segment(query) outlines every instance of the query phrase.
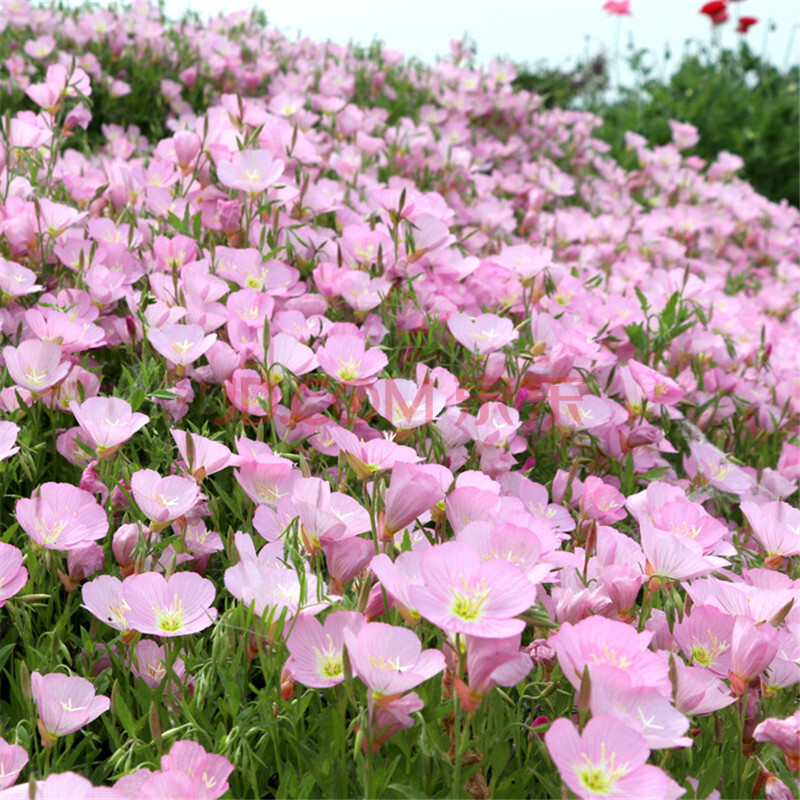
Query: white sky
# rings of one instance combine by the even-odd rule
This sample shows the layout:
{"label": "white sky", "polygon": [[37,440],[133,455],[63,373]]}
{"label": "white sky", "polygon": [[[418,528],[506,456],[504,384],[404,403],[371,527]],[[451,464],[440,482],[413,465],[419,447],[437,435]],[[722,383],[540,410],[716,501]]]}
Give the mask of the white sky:
{"label": "white sky", "polygon": [[[625,56],[631,35],[637,47],[652,50],[658,70],[664,68],[664,47],[668,43],[672,52],[671,66],[677,65],[689,39],[694,47],[709,42],[710,22],[698,11],[705,0],[631,0],[632,17],[612,18],[602,10],[603,0],[165,0],[168,14],[178,16],[188,7],[204,16],[253,8],[254,4],[265,10],[270,24],[293,38],[299,33],[319,41],[370,43],[376,36],[388,46],[430,62],[449,52],[449,40],[468,32],[478,43],[478,62],[485,63],[497,54],[532,63],[543,60],[552,66],[567,66],[583,54],[604,51],[612,58],[619,21],[619,49]],[[734,23],[737,13],[761,19],[746,36],[751,48],[781,68],[800,61],[800,2],[796,0],[748,0],[730,3],[731,20],[719,29],[723,46],[734,46],[739,39]]]}

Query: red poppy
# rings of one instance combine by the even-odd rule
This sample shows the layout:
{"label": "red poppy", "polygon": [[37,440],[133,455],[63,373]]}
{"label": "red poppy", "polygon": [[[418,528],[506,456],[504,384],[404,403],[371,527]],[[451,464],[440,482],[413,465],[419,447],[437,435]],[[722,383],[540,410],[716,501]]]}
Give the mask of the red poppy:
{"label": "red poppy", "polygon": [[747,32],[750,27],[758,22],[758,18],[746,16],[742,16],[739,20],[736,31],[743,34]]}
{"label": "red poppy", "polygon": [[718,25],[724,23],[729,19],[726,2],[723,0],[713,0],[707,3],[700,9],[700,13],[708,15],[713,25]]}

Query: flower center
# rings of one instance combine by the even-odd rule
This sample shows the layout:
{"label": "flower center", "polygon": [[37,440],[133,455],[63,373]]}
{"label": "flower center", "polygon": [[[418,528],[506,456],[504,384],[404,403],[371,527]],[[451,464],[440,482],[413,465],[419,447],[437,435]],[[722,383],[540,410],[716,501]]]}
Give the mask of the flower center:
{"label": "flower center", "polygon": [[481,580],[480,586],[474,585],[469,585],[462,574],[463,591],[452,586],[448,588],[453,599],[450,605],[450,612],[455,616],[467,622],[476,622],[484,616],[483,606],[491,591],[485,584],[485,579]]}
{"label": "flower center", "polygon": [[173,600],[173,604],[166,608],[160,608],[154,601],[153,606],[157,621],[157,627],[161,630],[168,633],[174,633],[179,631],[183,626],[183,614],[184,614],[182,602],[175,593]]}

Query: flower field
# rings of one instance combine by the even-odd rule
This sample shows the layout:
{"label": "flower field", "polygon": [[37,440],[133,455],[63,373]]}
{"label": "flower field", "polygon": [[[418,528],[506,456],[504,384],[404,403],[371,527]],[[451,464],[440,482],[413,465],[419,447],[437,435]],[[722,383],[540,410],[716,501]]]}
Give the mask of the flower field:
{"label": "flower field", "polygon": [[638,167],[625,170],[593,134],[603,121],[587,111],[546,109],[540,96],[514,87],[512,63],[475,68],[461,41],[433,67],[407,61],[397,51],[287,39],[254,13],[173,23],[142,2],[125,11],[45,9],[10,0],[0,18],[0,83],[9,108],[0,119],[0,520],[0,798],[583,798],[799,798],[800,757],[800,509],[800,211],[765,199],[739,177],[741,156],[721,151],[713,162],[696,156],[697,128],[672,119],[672,143],[654,148],[635,130],[625,136]]}

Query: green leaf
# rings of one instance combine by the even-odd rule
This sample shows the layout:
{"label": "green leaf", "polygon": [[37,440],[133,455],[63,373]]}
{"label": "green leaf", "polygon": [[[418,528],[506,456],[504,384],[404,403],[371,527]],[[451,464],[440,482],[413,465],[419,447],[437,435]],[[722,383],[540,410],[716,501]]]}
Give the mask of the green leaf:
{"label": "green leaf", "polygon": [[117,716],[122,726],[131,738],[136,738],[136,728],[133,717],[130,710],[125,702],[121,692],[115,697]]}
{"label": "green leaf", "polygon": [[720,756],[709,762],[701,775],[699,779],[696,795],[698,800],[702,800],[708,796],[718,785],[724,768],[724,758]]}

